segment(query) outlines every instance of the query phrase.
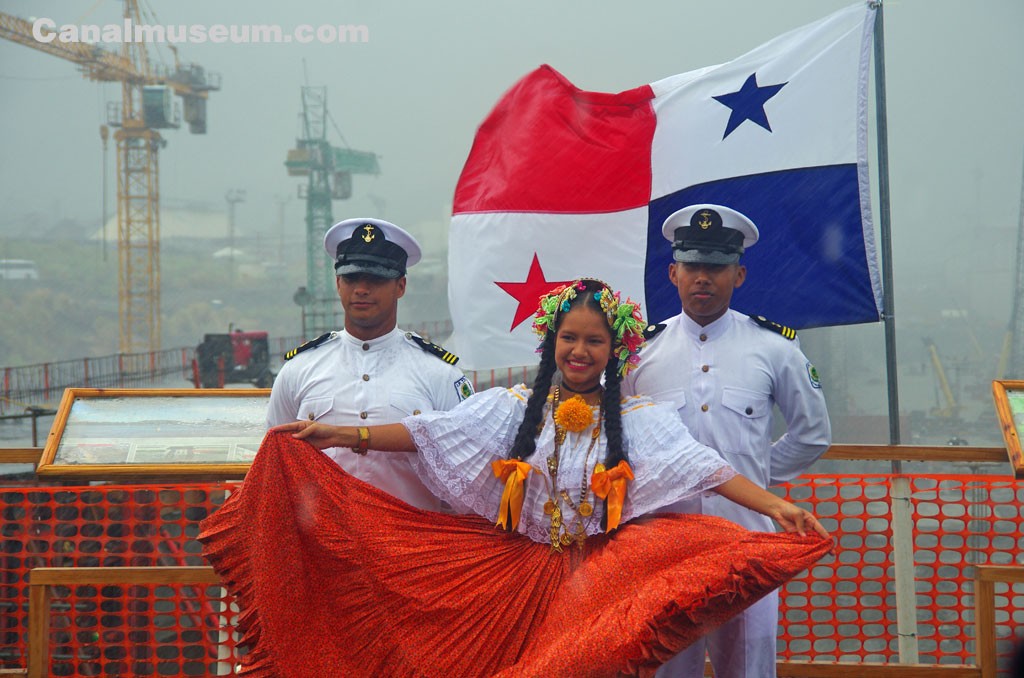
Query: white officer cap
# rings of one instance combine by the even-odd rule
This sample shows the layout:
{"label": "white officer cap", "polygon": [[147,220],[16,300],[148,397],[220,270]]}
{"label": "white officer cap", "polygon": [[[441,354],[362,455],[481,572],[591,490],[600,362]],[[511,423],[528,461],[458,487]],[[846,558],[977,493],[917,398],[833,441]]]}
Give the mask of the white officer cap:
{"label": "white officer cap", "polygon": [[672,243],[673,259],[678,262],[690,263],[727,264],[737,263],[745,249],[755,244],[759,236],[758,229],[750,219],[741,213],[728,207],[714,204],[695,204],[672,213],[665,221],[662,230],[663,236]]}
{"label": "white officer cap", "polygon": [[328,254],[335,259],[335,268],[337,276],[361,273],[392,279],[404,276],[408,267],[416,264],[421,258],[421,248],[413,236],[393,223],[373,218],[353,218],[336,223],[325,233],[324,246]]}

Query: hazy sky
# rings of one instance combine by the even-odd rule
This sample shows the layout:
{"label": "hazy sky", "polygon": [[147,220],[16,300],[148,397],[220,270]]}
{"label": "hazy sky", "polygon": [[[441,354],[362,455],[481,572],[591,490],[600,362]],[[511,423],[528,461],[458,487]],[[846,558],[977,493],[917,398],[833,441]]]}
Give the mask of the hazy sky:
{"label": "hazy sky", "polygon": [[[626,4],[620,0],[517,1],[441,0],[426,2],[296,0],[292,2],[149,0],[158,24],[278,24],[288,30],[300,24],[362,24],[370,37],[365,44],[181,44],[181,60],[196,62],[221,75],[224,89],[209,96],[207,135],[168,130],[160,161],[163,204],[200,200],[220,210],[228,189],[246,189],[249,199],[236,207],[240,233],[277,233],[277,200],[296,191],[298,180],[286,176],[283,161],[297,134],[302,83],[327,86],[330,112],[349,146],[379,154],[383,173],[378,177],[356,176],[354,198],[334,204],[336,218],[379,214],[371,197],[385,200],[383,215],[424,237],[428,257],[441,246],[429,239],[427,222],[444,223],[456,181],[477,126],[502,93],[519,78],[542,63],[550,64],[582,89],[615,92],[736,57],[774,37],[852,3],[845,0],[653,0]],[[885,4],[885,38],[897,318],[927,324],[950,308],[965,308],[986,349],[995,350],[1010,312],[1024,155],[1024,2],[1018,0],[888,0]],[[20,45],[0,40],[0,238],[17,232],[28,214],[100,220],[102,157],[98,128],[105,120],[106,102],[120,100],[120,86],[85,81],[70,63]],[[22,17],[49,17],[59,24],[117,22],[122,6],[114,0],[0,0],[0,10]],[[303,206],[294,197],[287,207],[288,227],[297,239],[304,239]],[[113,210],[113,158],[110,154],[110,205]],[[153,51],[167,63],[173,58],[165,47]],[[331,140],[343,143],[332,128]]]}
{"label": "hazy sky", "polygon": [[[492,2],[445,0],[430,2],[334,2],[307,0],[286,3],[218,2],[148,0],[158,22],[166,24],[278,24],[287,29],[302,24],[362,24],[369,30],[365,44],[180,44],[181,60],[196,62],[222,76],[223,90],[210,94],[206,136],[168,129],[160,159],[161,191],[165,204],[192,199],[223,207],[227,189],[246,189],[249,199],[237,207],[240,232],[276,231],[275,197],[294,194],[298,180],[287,177],[282,163],[297,134],[302,82],[327,86],[330,112],[349,146],[381,155],[380,177],[356,176],[354,199],[334,204],[336,218],[377,212],[368,195],[385,199],[384,216],[407,226],[445,218],[454,186],[478,124],[507,87],[541,63],[549,63],[584,90],[621,91],[683,71],[732,59],[777,35],[850,4],[845,0],[759,0],[614,2],[606,0]],[[891,0],[884,4],[895,252],[909,267],[923,263],[958,278],[957,293],[987,299],[993,274],[1012,274],[1012,242],[1018,217],[1024,144],[1024,4],[1018,0]],[[102,159],[98,128],[105,120],[106,102],[120,100],[119,86],[85,81],[70,63],[20,45],[0,40],[0,235],[11,232],[25,213],[99,219]],[[122,5],[115,0],[0,1],[0,10],[22,17],[49,17],[59,24],[116,22]],[[297,238],[302,236],[302,205],[294,199],[286,209]],[[167,63],[173,58],[163,46],[153,51]]]}

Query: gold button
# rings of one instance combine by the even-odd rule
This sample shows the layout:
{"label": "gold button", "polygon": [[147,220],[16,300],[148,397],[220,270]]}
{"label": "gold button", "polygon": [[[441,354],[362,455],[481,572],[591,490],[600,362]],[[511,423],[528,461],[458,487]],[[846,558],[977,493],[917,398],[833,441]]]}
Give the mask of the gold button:
{"label": "gold button", "polygon": [[368,415],[369,414],[365,411],[361,411],[359,416],[360,416],[361,419],[367,419]]}
{"label": "gold button", "polygon": [[364,374],[363,376],[362,374],[362,380],[365,381],[369,381],[370,377],[368,374]]}
{"label": "gold button", "polygon": [[421,410],[417,409],[416,408],[413,412],[413,415],[417,415],[421,414]]}
{"label": "gold button", "polygon": [[309,412],[308,415],[308,419],[312,421],[313,420],[315,419],[314,413],[313,412]]}
{"label": "gold button", "polygon": [[703,365],[701,368],[702,372],[706,372],[705,373],[709,371],[709,366],[707,365]]}
{"label": "gold button", "polygon": [[702,412],[706,412],[710,409],[709,408],[708,404],[703,404],[701,407]]}
{"label": "gold button", "polygon": [[405,338],[408,339],[412,339],[412,335],[413,336],[411,332],[407,332],[405,335]]}
{"label": "gold button", "polygon": [[702,342],[707,340],[707,335],[705,334],[701,334],[699,337],[700,341],[702,341]]}
{"label": "gold button", "polygon": [[362,345],[362,350],[366,351],[369,350],[370,346],[369,343],[365,342]]}

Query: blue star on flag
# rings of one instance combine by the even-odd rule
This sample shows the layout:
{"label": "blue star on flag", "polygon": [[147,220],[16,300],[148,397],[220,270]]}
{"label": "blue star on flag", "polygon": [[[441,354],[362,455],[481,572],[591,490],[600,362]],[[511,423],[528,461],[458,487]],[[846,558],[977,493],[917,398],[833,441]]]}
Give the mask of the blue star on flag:
{"label": "blue star on flag", "polygon": [[757,124],[768,131],[772,131],[766,114],[764,110],[764,104],[781,90],[787,83],[759,87],[756,78],[756,73],[752,73],[738,91],[712,97],[717,101],[732,110],[723,136],[723,140],[743,122],[749,120]]}

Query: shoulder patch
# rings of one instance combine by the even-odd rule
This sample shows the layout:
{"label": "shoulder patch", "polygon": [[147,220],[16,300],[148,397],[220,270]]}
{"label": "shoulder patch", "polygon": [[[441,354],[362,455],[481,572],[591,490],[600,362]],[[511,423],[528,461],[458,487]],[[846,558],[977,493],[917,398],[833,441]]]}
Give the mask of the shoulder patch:
{"label": "shoulder patch", "polygon": [[474,390],[472,385],[468,379],[464,376],[454,382],[454,387],[459,397],[459,400],[462,401],[473,395],[474,395]]}
{"label": "shoulder patch", "polygon": [[315,349],[326,342],[334,336],[334,332],[328,332],[312,340],[306,342],[297,347],[290,350],[284,354],[284,360],[290,360],[300,353],[310,349]]}
{"label": "shoulder patch", "polygon": [[763,316],[751,314],[749,317],[762,327],[777,333],[789,340],[794,340],[797,335],[795,330],[775,322],[767,319]]}
{"label": "shoulder patch", "polygon": [[405,337],[417,345],[424,351],[439,358],[450,365],[454,365],[459,361],[459,357],[449,352],[441,346],[434,344],[411,332],[406,332]]}
{"label": "shoulder patch", "polygon": [[805,366],[807,371],[811,386],[814,388],[819,389],[821,388],[821,383],[819,375],[816,369],[813,364],[808,361]]}
{"label": "shoulder patch", "polygon": [[647,326],[644,330],[644,338],[648,340],[652,339],[665,329],[667,325],[664,323],[657,324],[652,324]]}

